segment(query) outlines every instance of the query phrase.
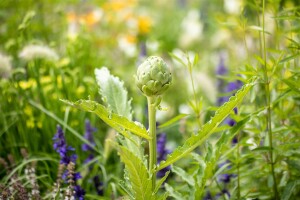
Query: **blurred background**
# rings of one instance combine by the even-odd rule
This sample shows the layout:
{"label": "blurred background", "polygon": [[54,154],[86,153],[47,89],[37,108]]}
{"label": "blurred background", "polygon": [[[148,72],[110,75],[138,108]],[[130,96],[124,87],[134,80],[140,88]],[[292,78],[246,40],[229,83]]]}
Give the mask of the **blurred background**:
{"label": "blurred background", "polygon": [[[169,65],[174,76],[172,88],[164,95],[162,105],[169,110],[157,112],[158,122],[162,124],[172,118],[181,114],[189,114],[190,116],[168,128],[158,130],[168,134],[168,148],[173,149],[180,144],[210,117],[217,106],[221,105],[220,97],[231,95],[240,85],[233,89],[224,90],[226,83],[239,80],[241,84],[252,75],[261,73],[257,70],[261,63],[259,57],[263,57],[261,32],[265,31],[268,55],[272,58],[281,60],[297,54],[299,46],[299,0],[267,0],[264,16],[262,12],[262,2],[255,0],[139,0],[60,0],[0,0],[0,91],[0,157],[6,157],[9,153],[17,160],[22,159],[20,148],[26,148],[30,155],[41,160],[39,174],[48,174],[41,179],[43,188],[47,188],[55,180],[57,165],[58,156],[53,149],[53,137],[56,132],[56,125],[60,124],[66,133],[66,138],[76,150],[78,155],[77,163],[83,163],[88,155],[80,150],[83,142],[78,136],[85,134],[85,121],[89,120],[93,126],[97,128],[97,132],[94,136],[99,159],[103,158],[100,152],[110,153],[112,148],[106,146],[105,139],[113,137],[106,125],[95,115],[72,108],[63,103],[58,99],[67,99],[72,101],[89,98],[103,103],[94,75],[94,69],[105,66],[123,81],[132,100],[134,119],[147,125],[146,108],[146,100],[135,85],[133,76],[139,64],[149,56],[154,55],[163,57]],[[115,164],[120,162],[114,150],[106,163],[99,164],[104,167],[93,172],[100,173],[103,179],[103,168],[110,174],[105,183],[116,181],[122,172],[120,167],[115,168]],[[251,93],[252,104],[241,110],[248,112],[262,105],[264,96],[257,93]],[[291,76],[288,68],[295,69],[299,63],[299,59],[281,68],[277,75],[285,78]],[[192,63],[197,56],[200,60],[193,67],[191,71],[177,59],[188,65],[188,57]],[[88,167],[80,164],[80,170],[85,178],[83,182],[88,183]],[[272,88],[282,92],[287,88],[276,82]],[[293,110],[295,104],[286,103],[286,110]],[[254,143],[259,145],[261,137],[257,136]],[[0,170],[0,177],[5,177],[5,169]],[[105,194],[111,193],[112,187]],[[262,28],[263,17],[265,27]],[[94,191],[88,187],[86,191]]]}

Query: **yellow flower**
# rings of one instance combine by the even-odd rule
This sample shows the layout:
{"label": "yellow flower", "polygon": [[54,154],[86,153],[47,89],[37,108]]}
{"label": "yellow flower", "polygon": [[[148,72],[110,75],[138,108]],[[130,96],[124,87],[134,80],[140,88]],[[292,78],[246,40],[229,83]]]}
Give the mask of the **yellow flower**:
{"label": "yellow flower", "polygon": [[30,79],[27,81],[21,81],[19,82],[19,86],[24,90],[34,87],[36,87],[36,81],[34,79]]}
{"label": "yellow flower", "polygon": [[150,32],[152,24],[152,19],[151,21],[150,17],[146,16],[139,16],[138,19],[138,30],[139,34],[144,35]]}
{"label": "yellow flower", "polygon": [[137,1],[135,0],[111,0],[107,1],[103,6],[103,9],[107,11],[113,12],[123,10],[129,7],[135,6]]}
{"label": "yellow flower", "polygon": [[37,123],[37,127],[40,128],[42,128],[42,124],[41,121],[38,121]]}
{"label": "yellow flower", "polygon": [[50,76],[42,76],[41,79],[41,83],[44,84],[50,83],[52,81]]}
{"label": "yellow flower", "polygon": [[34,122],[34,118],[32,117],[30,117],[30,118],[26,120],[26,126],[29,128],[34,128],[35,126]]}
{"label": "yellow flower", "polygon": [[62,77],[61,76],[57,76],[57,86],[58,88],[62,88]]}
{"label": "yellow flower", "polygon": [[79,96],[85,92],[85,87],[83,86],[79,86],[76,90],[76,94]]}
{"label": "yellow flower", "polygon": [[74,13],[76,12],[68,12],[67,15],[67,21],[70,22],[75,22],[77,18],[76,14]]}
{"label": "yellow flower", "polygon": [[24,113],[28,116],[33,116],[33,112],[31,107],[27,105],[26,105],[24,109]]}

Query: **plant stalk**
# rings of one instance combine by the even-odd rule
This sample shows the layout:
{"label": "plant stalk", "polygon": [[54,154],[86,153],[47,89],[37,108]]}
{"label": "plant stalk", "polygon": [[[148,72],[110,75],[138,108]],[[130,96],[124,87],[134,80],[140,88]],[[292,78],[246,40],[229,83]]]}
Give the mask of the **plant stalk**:
{"label": "plant stalk", "polygon": [[268,135],[269,143],[270,151],[269,149],[270,163],[271,173],[273,180],[273,187],[275,199],[278,200],[280,199],[277,187],[277,183],[275,173],[274,166],[273,147],[273,141],[272,137],[273,137],[272,131],[272,127],[271,120],[272,120],[271,115],[272,117],[271,108],[271,107],[270,86],[269,88],[270,81],[268,75],[267,62],[266,43],[265,32],[264,27],[265,29],[265,0],[263,0],[263,16],[262,21],[263,33],[262,31],[263,37],[263,43],[264,67],[264,75],[265,89],[266,95],[267,115],[267,121]]}
{"label": "plant stalk", "polygon": [[237,199],[239,200],[241,199],[240,184],[240,136],[241,138],[240,134],[242,133],[238,133],[237,138]]}
{"label": "plant stalk", "polygon": [[149,141],[149,170],[152,174],[152,186],[153,190],[155,188],[156,180],[156,172],[153,170],[157,163],[157,159],[156,136],[156,98],[154,97],[147,97],[148,105],[148,109],[149,127],[149,133],[151,137],[151,138]]}

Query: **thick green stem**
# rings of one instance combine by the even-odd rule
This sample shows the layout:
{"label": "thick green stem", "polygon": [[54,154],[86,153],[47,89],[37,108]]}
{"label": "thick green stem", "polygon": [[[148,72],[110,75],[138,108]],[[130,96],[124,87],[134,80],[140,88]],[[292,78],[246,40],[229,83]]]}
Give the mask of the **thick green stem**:
{"label": "thick green stem", "polygon": [[149,141],[149,169],[151,173],[152,171],[152,186],[153,190],[155,188],[156,180],[156,172],[154,172],[153,168],[156,166],[157,162],[157,158],[156,151],[157,153],[156,144],[156,98],[154,97],[147,97],[148,105],[148,109],[149,127],[149,133],[152,139],[150,140]]}

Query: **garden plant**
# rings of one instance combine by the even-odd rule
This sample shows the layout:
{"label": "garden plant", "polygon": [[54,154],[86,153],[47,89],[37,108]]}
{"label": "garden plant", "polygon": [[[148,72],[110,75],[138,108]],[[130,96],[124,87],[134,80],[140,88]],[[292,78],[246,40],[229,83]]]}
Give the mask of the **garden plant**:
{"label": "garden plant", "polygon": [[0,6],[0,199],[35,199],[116,199],[159,200],[174,199],[178,200],[257,199],[295,200],[300,198],[300,80],[299,59],[300,51],[300,3],[296,0],[163,0],[159,1],[125,0],[59,1],[55,0],[33,1],[2,0]]}

